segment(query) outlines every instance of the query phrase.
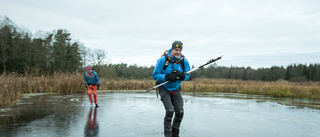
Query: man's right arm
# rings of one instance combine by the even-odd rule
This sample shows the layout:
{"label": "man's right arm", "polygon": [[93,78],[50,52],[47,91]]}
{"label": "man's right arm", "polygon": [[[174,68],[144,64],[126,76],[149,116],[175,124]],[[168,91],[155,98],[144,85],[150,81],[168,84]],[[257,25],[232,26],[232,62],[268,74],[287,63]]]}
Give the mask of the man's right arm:
{"label": "man's right arm", "polygon": [[155,67],[152,75],[155,80],[161,83],[166,81],[165,79],[165,75],[167,74],[162,74],[163,68],[165,61],[165,56],[162,57],[157,60],[157,63]]}
{"label": "man's right arm", "polygon": [[87,86],[86,77],[86,72],[84,75],[84,82],[85,88]]}

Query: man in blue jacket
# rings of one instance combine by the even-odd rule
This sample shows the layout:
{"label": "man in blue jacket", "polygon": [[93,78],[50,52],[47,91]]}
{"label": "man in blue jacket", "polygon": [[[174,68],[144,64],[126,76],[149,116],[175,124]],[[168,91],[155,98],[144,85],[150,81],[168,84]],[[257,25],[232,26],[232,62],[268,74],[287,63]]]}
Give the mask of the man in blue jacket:
{"label": "man in blue jacket", "polygon": [[[179,137],[179,130],[180,126],[183,116],[184,112],[183,105],[183,99],[181,95],[181,82],[189,79],[190,75],[184,73],[190,70],[190,66],[188,60],[182,55],[182,51],[183,43],[180,41],[174,41],[172,44],[172,48],[169,50],[163,56],[159,58],[153,72],[153,77],[158,83],[162,83],[166,81],[171,81],[159,87],[159,93],[161,97],[161,101],[162,101],[166,111],[164,121],[164,133],[165,137]],[[173,114],[175,113],[173,122],[172,123]]]}
{"label": "man in blue jacket", "polygon": [[92,104],[93,106],[92,97],[92,93],[93,91],[94,98],[94,102],[96,106],[96,107],[100,107],[99,106],[97,102],[97,90],[99,89],[100,81],[100,80],[97,73],[94,70],[93,71],[91,66],[89,66],[87,67],[87,71],[84,75],[84,82],[85,88],[87,88],[89,98],[91,106]]}

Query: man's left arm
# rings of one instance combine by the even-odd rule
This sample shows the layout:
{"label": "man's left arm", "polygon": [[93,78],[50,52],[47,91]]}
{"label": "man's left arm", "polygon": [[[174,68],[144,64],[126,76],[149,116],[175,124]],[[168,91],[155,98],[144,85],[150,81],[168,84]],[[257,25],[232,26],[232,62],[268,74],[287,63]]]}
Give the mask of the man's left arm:
{"label": "man's left arm", "polygon": [[97,85],[100,85],[100,80],[98,76],[99,75],[96,75]]}
{"label": "man's left arm", "polygon": [[100,86],[100,80],[97,73],[95,73],[96,80],[97,88],[98,90]]}
{"label": "man's left arm", "polygon": [[183,81],[185,81],[189,79],[190,78],[190,74],[186,74],[186,72],[190,70],[190,68],[191,70],[190,65],[187,59],[185,58],[184,57],[184,62],[185,70],[184,68],[183,73],[185,73],[185,78]]}

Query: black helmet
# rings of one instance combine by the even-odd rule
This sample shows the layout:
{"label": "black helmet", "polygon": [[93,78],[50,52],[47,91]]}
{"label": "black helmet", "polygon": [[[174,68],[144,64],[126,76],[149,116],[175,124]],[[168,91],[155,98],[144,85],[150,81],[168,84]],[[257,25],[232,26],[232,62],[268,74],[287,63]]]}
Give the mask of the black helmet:
{"label": "black helmet", "polygon": [[181,41],[177,41],[177,40],[173,42],[172,45],[172,49],[179,48],[182,50],[183,46],[183,43]]}

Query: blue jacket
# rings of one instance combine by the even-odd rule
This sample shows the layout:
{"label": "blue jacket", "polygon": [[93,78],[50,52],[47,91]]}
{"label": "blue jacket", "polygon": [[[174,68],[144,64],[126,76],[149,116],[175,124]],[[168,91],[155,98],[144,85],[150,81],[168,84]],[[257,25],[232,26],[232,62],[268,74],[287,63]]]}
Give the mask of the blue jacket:
{"label": "blue jacket", "polygon": [[96,85],[94,84],[100,85],[100,80],[97,74],[93,69],[90,75],[89,72],[86,72],[84,75],[84,84],[91,85]]}
{"label": "blue jacket", "polygon": [[[174,63],[169,63],[169,64],[166,69],[167,70],[163,70],[163,69],[165,62],[166,58],[164,55],[157,60],[157,63],[155,67],[152,75],[155,80],[161,83],[165,82],[165,76],[167,73],[171,74],[173,70],[177,70],[182,72],[186,72],[190,70],[190,66],[188,61],[185,57],[184,60],[184,64],[185,70],[182,70],[181,65],[181,63],[179,63],[174,65]],[[189,79],[190,75],[191,74],[186,74],[186,76],[184,80],[178,80],[174,82],[168,82],[168,83],[163,85],[164,87],[170,91],[172,91],[180,87],[181,83],[181,81],[185,81]],[[174,62],[178,61],[182,57],[181,55],[179,59],[176,59],[170,55],[171,51],[171,48],[168,52],[168,56],[173,59]]]}

